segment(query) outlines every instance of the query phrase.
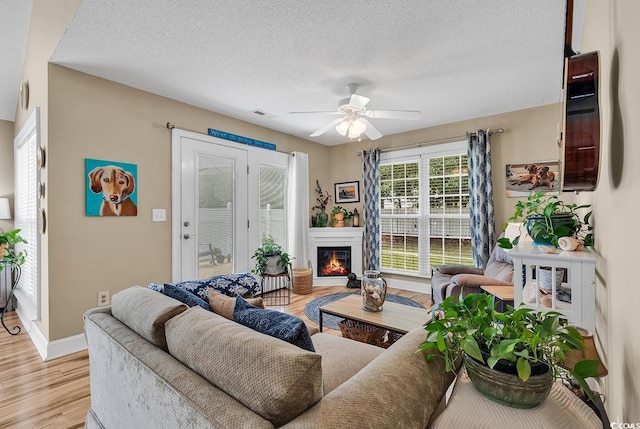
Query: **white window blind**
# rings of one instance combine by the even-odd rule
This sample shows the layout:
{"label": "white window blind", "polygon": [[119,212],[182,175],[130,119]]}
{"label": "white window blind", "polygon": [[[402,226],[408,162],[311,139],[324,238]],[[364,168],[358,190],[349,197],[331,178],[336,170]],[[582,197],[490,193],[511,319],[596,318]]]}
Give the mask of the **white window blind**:
{"label": "white window blind", "polygon": [[381,159],[380,199],[381,215],[381,269],[385,272],[429,277],[433,265],[448,263],[472,264],[469,221],[466,142],[452,143],[394,152],[383,153]]}
{"label": "white window blind", "polygon": [[38,146],[37,112],[33,112],[35,117],[29,120],[15,141],[15,228],[21,230],[20,235],[28,242],[17,245],[16,250],[26,252],[26,259],[22,267],[22,273],[16,294],[20,303],[28,312],[29,317],[37,320],[39,305],[39,283],[38,272],[39,264],[38,197],[37,193],[38,179],[38,168],[36,154]]}

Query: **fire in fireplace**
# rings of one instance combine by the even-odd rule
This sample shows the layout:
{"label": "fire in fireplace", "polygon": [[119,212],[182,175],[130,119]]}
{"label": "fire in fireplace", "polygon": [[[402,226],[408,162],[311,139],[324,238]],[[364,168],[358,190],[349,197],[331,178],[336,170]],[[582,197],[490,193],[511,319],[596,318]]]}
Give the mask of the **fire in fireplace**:
{"label": "fire in fireplace", "polygon": [[343,247],[317,247],[317,257],[318,277],[337,276],[345,276],[351,272],[351,246],[347,246]]}

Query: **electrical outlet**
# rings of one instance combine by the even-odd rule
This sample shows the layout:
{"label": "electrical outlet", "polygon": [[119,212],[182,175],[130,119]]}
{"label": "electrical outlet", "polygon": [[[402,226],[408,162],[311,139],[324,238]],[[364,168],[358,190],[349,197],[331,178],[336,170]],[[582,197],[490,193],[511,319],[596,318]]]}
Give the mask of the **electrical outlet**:
{"label": "electrical outlet", "polygon": [[101,292],[98,292],[98,307],[105,306],[109,305],[109,291],[105,291]]}

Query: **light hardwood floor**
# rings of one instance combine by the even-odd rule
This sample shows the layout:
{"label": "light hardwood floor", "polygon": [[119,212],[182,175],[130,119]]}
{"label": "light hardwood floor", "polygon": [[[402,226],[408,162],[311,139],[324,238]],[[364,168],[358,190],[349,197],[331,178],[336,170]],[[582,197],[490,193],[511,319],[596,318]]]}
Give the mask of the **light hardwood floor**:
{"label": "light hardwood floor", "polygon": [[[87,350],[47,362],[43,362],[26,332],[11,337],[4,329],[0,329],[0,429],[9,428],[40,429],[83,428],[86,414],[90,406],[89,371]],[[355,290],[344,287],[313,287],[313,293],[308,295],[291,294],[290,306],[272,307],[300,317],[307,322],[312,323],[304,314],[304,308],[307,302],[319,296]],[[414,300],[429,308],[431,304],[431,296],[426,294],[393,289],[389,288],[389,293],[397,294]],[[20,323],[15,313],[7,313],[5,321],[10,328]],[[339,331],[325,329],[326,333],[340,335]]]}

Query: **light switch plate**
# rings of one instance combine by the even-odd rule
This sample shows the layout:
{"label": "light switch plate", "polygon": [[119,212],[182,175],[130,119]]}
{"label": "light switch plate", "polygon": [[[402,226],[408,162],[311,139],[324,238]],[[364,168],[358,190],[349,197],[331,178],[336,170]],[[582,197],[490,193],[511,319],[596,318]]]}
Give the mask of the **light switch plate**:
{"label": "light switch plate", "polygon": [[155,222],[165,222],[166,220],[166,209],[152,209],[152,221]]}

